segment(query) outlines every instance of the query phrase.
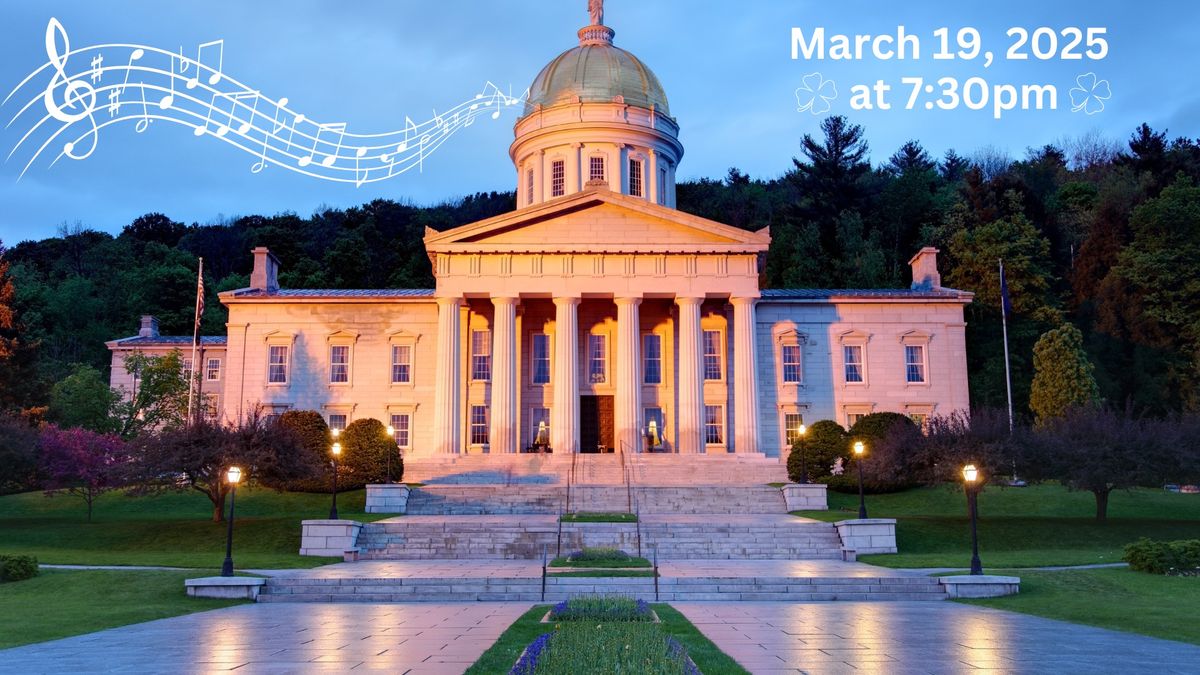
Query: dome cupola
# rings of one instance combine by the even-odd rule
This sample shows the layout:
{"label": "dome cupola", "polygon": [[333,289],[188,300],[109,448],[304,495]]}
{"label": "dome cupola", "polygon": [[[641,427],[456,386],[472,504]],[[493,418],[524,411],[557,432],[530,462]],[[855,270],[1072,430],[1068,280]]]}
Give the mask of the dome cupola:
{"label": "dome cupola", "polygon": [[531,85],[523,114],[516,124],[510,154],[518,173],[518,207],[528,206],[584,190],[605,188],[673,208],[675,204],[675,170],[683,154],[676,122],[670,115],[666,93],[655,74],[633,54],[613,45],[614,31],[603,23],[603,0],[588,0],[591,23],[578,31],[579,44],[559,55],[541,70]]}

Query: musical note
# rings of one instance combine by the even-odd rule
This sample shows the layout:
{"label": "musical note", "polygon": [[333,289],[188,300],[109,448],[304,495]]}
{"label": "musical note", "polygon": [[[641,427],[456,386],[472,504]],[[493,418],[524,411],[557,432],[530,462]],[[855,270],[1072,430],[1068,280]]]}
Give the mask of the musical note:
{"label": "musical note", "polygon": [[356,187],[360,187],[365,182],[368,171],[364,170],[360,171],[361,158],[365,156],[367,151],[367,147],[360,147],[356,150],[355,157],[355,163]]}
{"label": "musical note", "polygon": [[134,61],[141,59],[144,55],[144,50],[140,48],[134,50],[131,54],[125,70],[125,77],[122,85],[111,90],[109,94],[109,102],[108,109],[110,116],[115,117],[119,112],[121,103],[120,98],[124,93],[129,81],[132,70],[132,65]]}
{"label": "musical note", "polygon": [[280,113],[284,111],[288,103],[288,98],[282,96],[276,104],[276,111],[273,123],[273,129],[272,134],[277,133],[286,125],[279,122]]}
{"label": "musical note", "polygon": [[[172,55],[168,70],[168,77],[170,89],[169,93],[164,95],[159,101],[158,105],[160,109],[165,110],[169,109],[173,105],[175,98],[175,83],[174,64],[176,56]],[[181,53],[179,58],[182,64],[184,59]],[[186,69],[186,63],[182,66]]]}
{"label": "musical note", "polygon": [[97,55],[91,59],[91,79],[94,84],[100,81],[102,77],[102,70],[101,66],[103,62],[103,55]]}
{"label": "musical note", "polygon": [[339,134],[338,139],[334,153],[326,155],[319,164],[325,167],[332,166],[340,149],[346,130],[346,123],[330,123],[328,124],[318,124],[317,132],[313,140],[313,145],[308,156],[300,158],[299,162],[299,166],[304,167],[308,166],[312,161],[316,154],[316,148],[320,140],[321,134],[326,131]]}
{"label": "musical note", "polygon": [[[222,39],[199,44],[197,51],[197,57],[195,61],[196,75],[187,81],[186,86],[189,90],[198,86],[201,69],[203,67],[213,71],[207,81],[209,85],[215,85],[220,82],[223,70],[223,39]],[[216,47],[218,51],[218,57],[216,70],[210,67],[204,66],[203,61],[203,56],[205,49]]]}
{"label": "musical note", "polygon": [[[97,127],[93,114],[96,104],[96,93],[94,88],[86,82],[69,78],[64,70],[71,50],[68,37],[64,29],[57,19],[51,17],[45,36],[45,45],[48,57],[55,72],[43,94],[43,101],[49,115],[59,121],[69,125],[84,119],[90,119],[92,127],[92,144],[88,151],[82,155],[74,155],[75,142],[66,142],[63,152],[72,159],[84,159],[90,156],[97,146]],[[60,81],[64,84],[63,102],[61,106],[54,100],[54,95]],[[60,36],[63,44],[63,50],[60,56],[57,45]],[[82,108],[77,112],[68,112],[76,108]]]}
{"label": "musical note", "polygon": [[149,126],[149,125],[153,120],[149,117],[146,99],[145,87],[139,87],[143,108],[143,118],[137,122],[135,126],[135,131],[138,133],[143,133]]}

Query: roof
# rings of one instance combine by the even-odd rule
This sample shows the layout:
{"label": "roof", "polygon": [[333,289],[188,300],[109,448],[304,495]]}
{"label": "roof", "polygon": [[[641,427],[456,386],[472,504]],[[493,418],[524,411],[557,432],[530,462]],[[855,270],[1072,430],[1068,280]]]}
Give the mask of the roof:
{"label": "roof", "polygon": [[401,298],[419,298],[434,297],[435,289],[280,289],[273,291],[267,291],[259,289],[243,288],[231,292],[232,297],[239,298],[380,298],[384,299]]}
{"label": "roof", "polygon": [[760,296],[765,300],[838,300],[842,299],[853,300],[945,300],[970,302],[975,295],[970,292],[946,288],[934,290],[916,289],[828,289],[794,288],[792,289],[763,289]]}
{"label": "roof", "polygon": [[[145,346],[170,346],[191,345],[193,338],[189,336],[160,336],[154,337],[132,336],[115,340],[108,343],[112,346],[130,347]],[[200,336],[201,345],[218,346],[224,346],[227,342],[227,336]]]}
{"label": "roof", "polygon": [[626,104],[649,109],[653,108],[668,116],[670,115],[666,93],[655,74],[632,53],[609,44],[589,43],[572,48],[562,53],[543,68],[531,84],[524,114],[529,115],[540,105],[547,108],[566,103],[612,103],[619,95]]}

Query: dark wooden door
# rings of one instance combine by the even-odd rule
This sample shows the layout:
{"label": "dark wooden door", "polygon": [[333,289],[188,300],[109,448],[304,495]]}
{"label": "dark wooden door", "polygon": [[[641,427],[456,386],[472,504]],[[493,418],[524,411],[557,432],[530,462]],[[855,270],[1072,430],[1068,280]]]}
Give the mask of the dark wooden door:
{"label": "dark wooden door", "polygon": [[614,400],[612,396],[580,396],[580,452],[593,453],[603,451],[612,451],[614,442],[615,413]]}

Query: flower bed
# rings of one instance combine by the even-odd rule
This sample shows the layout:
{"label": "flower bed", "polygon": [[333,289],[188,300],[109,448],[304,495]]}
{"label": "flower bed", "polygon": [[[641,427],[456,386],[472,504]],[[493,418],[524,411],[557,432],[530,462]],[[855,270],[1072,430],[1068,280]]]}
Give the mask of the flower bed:
{"label": "flower bed", "polygon": [[558,624],[553,632],[542,634],[527,647],[512,669],[509,675],[607,675],[611,673],[635,673],[653,675],[700,675],[699,671],[679,642],[665,634],[657,624],[632,622],[595,623],[588,621],[574,621]]}
{"label": "flower bed", "polygon": [[622,597],[600,596],[579,596],[559,603],[548,613],[548,619],[552,621],[625,622],[651,622],[655,620],[654,614],[645,601]]}
{"label": "flower bed", "polygon": [[642,568],[649,569],[653,566],[646,558],[632,556],[624,551],[613,548],[586,548],[571,553],[567,556],[554,558],[550,563],[549,567],[580,568],[612,568],[616,569],[627,568]]}

